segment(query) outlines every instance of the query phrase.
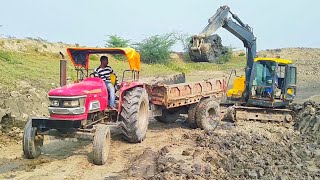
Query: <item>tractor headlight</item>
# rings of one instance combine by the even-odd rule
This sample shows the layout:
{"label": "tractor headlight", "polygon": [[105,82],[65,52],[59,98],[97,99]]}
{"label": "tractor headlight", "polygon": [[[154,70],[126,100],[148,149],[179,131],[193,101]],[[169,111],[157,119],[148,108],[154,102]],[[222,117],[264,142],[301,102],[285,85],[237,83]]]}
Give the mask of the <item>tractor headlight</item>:
{"label": "tractor headlight", "polygon": [[62,106],[63,107],[71,108],[74,107],[79,107],[80,105],[80,101],[78,100],[64,100]]}
{"label": "tractor headlight", "polygon": [[59,107],[60,103],[59,100],[52,100],[51,102],[51,106],[54,107]]}

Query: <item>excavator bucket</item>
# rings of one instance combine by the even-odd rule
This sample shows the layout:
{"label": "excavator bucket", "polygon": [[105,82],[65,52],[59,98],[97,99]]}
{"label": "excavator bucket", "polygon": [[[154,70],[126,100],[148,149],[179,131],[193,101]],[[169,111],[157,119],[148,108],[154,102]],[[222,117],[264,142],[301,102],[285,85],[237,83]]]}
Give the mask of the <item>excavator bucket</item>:
{"label": "excavator bucket", "polygon": [[190,43],[189,53],[192,61],[199,62],[216,62],[217,58],[221,55],[227,50],[223,47],[221,42],[221,38],[217,35],[211,35],[218,29],[223,26],[224,22],[224,21],[227,17],[230,10],[231,9],[227,6],[221,6],[213,16],[208,20],[208,24],[199,35],[194,35],[192,38],[191,45]]}

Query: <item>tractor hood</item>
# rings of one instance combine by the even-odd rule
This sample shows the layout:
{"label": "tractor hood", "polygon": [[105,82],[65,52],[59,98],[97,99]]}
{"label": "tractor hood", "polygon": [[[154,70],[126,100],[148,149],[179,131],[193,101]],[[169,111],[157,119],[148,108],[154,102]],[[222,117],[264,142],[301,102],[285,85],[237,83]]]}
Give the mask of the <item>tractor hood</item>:
{"label": "tractor hood", "polygon": [[50,96],[68,96],[66,97],[75,96],[80,96],[90,94],[96,94],[106,92],[106,87],[104,82],[99,78],[87,78],[81,82],[65,86],[51,90],[48,94]]}

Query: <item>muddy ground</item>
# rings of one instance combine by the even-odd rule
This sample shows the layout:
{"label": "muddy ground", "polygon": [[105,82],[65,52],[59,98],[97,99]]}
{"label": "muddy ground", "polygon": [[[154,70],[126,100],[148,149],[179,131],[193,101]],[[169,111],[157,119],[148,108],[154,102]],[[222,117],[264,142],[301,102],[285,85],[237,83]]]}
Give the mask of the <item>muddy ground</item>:
{"label": "muddy ground", "polygon": [[0,147],[0,179],[124,179],[128,178],[135,179],[231,179],[320,179],[320,141],[314,137],[306,135],[301,135],[290,126],[285,126],[277,124],[264,124],[257,122],[242,122],[237,124],[223,123],[214,131],[190,130],[183,120],[184,116],[179,121],[173,124],[164,124],[151,120],[146,140],[139,144],[130,144],[123,141],[118,133],[114,133],[111,150],[107,164],[102,166],[96,166],[92,164],[92,156],[91,151],[92,145],[90,141],[79,141],[75,139],[46,139],[42,155],[38,159],[28,160],[23,157],[19,139],[8,139],[4,146]]}

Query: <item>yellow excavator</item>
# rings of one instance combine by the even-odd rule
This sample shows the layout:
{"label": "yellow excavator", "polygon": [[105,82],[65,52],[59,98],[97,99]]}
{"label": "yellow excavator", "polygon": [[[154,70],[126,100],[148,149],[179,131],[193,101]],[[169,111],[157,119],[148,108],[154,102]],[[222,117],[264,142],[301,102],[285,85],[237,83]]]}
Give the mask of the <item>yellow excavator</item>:
{"label": "yellow excavator", "polygon": [[[281,59],[280,57],[276,58],[256,58],[256,37],[254,36],[252,28],[248,25],[243,23],[237,15],[232,13],[227,5],[219,8],[214,16],[210,18],[208,26],[205,28],[211,33],[213,33],[222,26],[224,28],[241,40],[246,48],[246,61],[245,76],[236,77],[232,88],[227,93],[227,102],[222,105],[229,106],[229,112],[228,113],[233,120],[249,120],[281,122],[291,122],[294,117],[294,113],[286,107],[293,102],[296,95],[297,71],[291,60]],[[201,51],[205,36],[193,36],[190,51]],[[228,16],[230,12],[232,18]]]}

